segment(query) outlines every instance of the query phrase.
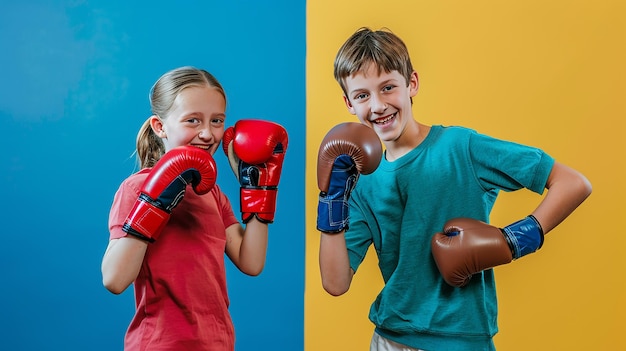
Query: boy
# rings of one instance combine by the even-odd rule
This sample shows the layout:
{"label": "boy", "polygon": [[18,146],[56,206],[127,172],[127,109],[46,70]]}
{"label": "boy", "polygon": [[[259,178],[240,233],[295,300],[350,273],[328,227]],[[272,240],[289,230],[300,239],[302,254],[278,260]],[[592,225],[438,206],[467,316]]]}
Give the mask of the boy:
{"label": "boy", "polygon": [[[349,289],[353,277],[371,244],[375,247],[385,285],[371,307],[369,317],[376,327],[369,350],[494,350],[493,337],[497,331],[497,306],[493,267],[534,252],[542,246],[544,236],[576,209],[591,194],[591,185],[583,175],[560,163],[539,149],[493,138],[462,127],[428,126],[416,120],[412,112],[412,98],[417,94],[419,83],[404,42],[390,31],[360,28],[342,45],[335,59],[334,74],[343,91],[346,106],[361,124],[372,129],[384,144],[385,151],[379,166],[371,175],[359,177],[359,165],[363,158],[376,158],[365,149],[344,148],[334,163],[318,162],[318,174],[327,174],[334,188],[320,193],[317,228],[321,231],[320,268],[324,290],[333,295],[341,295]],[[548,188],[546,196],[529,216],[501,229],[486,223],[500,190],[513,191],[523,188],[542,194]],[[352,132],[334,136],[332,143],[359,145],[363,138]]]}

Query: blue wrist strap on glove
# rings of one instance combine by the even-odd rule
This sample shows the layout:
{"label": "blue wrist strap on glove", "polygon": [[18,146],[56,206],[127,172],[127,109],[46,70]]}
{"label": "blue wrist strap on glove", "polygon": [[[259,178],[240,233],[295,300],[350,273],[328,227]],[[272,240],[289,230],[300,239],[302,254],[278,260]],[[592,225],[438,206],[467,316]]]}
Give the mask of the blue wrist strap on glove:
{"label": "blue wrist strap on glove", "polygon": [[349,220],[349,207],[348,203],[350,196],[352,190],[356,184],[359,174],[355,164],[351,157],[347,155],[340,155],[335,160],[333,165],[329,183],[328,192],[320,192],[318,205],[317,230],[328,233],[338,233],[348,228]]}
{"label": "blue wrist strap on glove", "polygon": [[502,230],[513,254],[513,259],[517,259],[526,255],[534,252],[543,246],[544,234],[540,224],[533,215],[529,215],[529,216],[503,228]]}

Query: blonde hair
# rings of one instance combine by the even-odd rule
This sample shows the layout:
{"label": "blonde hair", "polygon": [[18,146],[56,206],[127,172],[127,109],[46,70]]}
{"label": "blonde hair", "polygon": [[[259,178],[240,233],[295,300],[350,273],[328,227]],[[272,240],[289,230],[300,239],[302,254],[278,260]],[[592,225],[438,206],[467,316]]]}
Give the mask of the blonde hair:
{"label": "blonde hair", "polygon": [[353,75],[368,69],[370,64],[374,64],[381,71],[388,73],[394,71],[398,71],[406,80],[408,86],[412,74],[414,70],[410,58],[408,50],[404,42],[396,35],[386,28],[380,30],[374,31],[366,27],[362,27],[355,32],[341,47],[336,56],[334,64],[334,76],[346,96],[345,78],[349,77]]}
{"label": "blonde hair", "polygon": [[[226,101],[225,91],[222,86],[214,76],[205,70],[189,66],[174,69],[162,75],[151,88],[149,96],[152,114],[157,116],[163,120],[167,118],[169,112],[177,96],[186,88],[194,86],[207,86],[215,88],[219,91]],[[165,147],[160,137],[155,134],[150,125],[150,118],[148,118],[141,127],[137,135],[136,145],[136,149],[139,166],[141,169],[153,166],[161,157],[165,152]]]}

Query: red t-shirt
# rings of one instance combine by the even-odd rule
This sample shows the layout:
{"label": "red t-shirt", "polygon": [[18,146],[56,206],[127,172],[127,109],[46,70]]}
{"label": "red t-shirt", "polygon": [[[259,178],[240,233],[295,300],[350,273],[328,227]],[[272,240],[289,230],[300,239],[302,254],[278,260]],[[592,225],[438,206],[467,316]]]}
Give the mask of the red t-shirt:
{"label": "red t-shirt", "polygon": [[[157,241],[149,245],[140,271],[134,283],[136,307],[136,313],[130,324],[125,339],[125,350],[234,350],[234,329],[228,309],[229,303],[227,292],[224,259],[226,241],[225,228],[238,222],[229,201],[217,185],[208,193],[199,197],[189,185],[182,201],[172,211],[170,219]],[[127,236],[122,230],[122,225],[137,199],[142,185],[150,170],[144,169],[128,178],[123,182],[115,195],[109,218],[110,240]]]}

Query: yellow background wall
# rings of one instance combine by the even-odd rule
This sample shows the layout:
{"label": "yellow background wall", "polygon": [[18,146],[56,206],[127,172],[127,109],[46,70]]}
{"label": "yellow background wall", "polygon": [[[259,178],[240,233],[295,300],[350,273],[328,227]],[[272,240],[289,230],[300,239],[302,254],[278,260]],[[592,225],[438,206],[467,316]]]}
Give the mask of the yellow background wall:
{"label": "yellow background wall", "polygon": [[[498,350],[625,350],[626,346],[624,319],[626,314],[626,236],[621,224],[626,215],[626,142],[623,138],[626,125],[626,3],[620,0],[574,1],[557,0],[547,1],[344,1],[314,0],[307,4],[307,169],[305,351],[367,350],[373,327],[367,318],[369,306],[382,285],[375,256],[372,251],[355,277],[350,291],[342,297],[331,297],[322,290],[318,266],[319,233],[315,229],[317,190],[315,170],[318,145],[327,131],[340,122],[357,120],[344,108],[340,90],[332,76],[332,66],[335,53],[344,40],[361,26],[387,27],[405,40],[420,78],[420,91],[414,101],[414,111],[418,119],[427,124],[463,125],[493,136],[543,148],[558,160],[580,170],[593,183],[594,191],[590,198],[562,224],[548,235],[544,246],[539,252],[497,269],[500,333],[494,338]],[[491,218],[492,224],[505,225],[530,213],[542,198],[528,191],[501,194]]]}

